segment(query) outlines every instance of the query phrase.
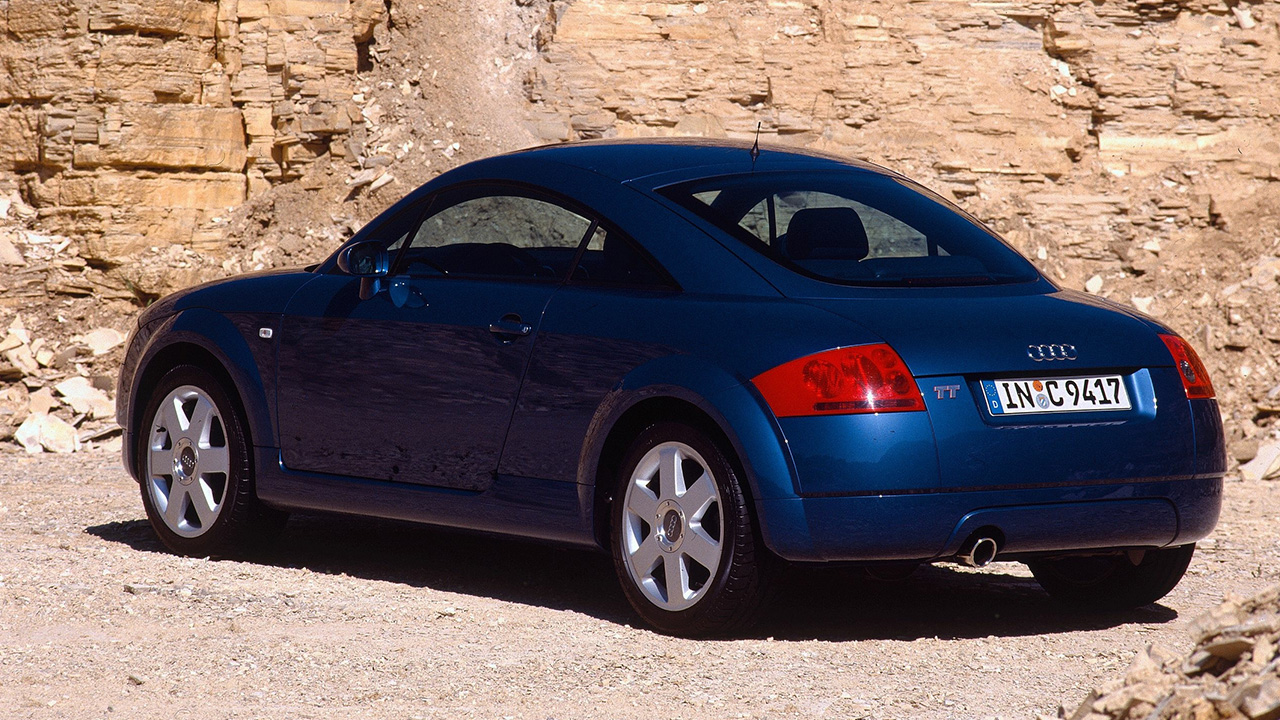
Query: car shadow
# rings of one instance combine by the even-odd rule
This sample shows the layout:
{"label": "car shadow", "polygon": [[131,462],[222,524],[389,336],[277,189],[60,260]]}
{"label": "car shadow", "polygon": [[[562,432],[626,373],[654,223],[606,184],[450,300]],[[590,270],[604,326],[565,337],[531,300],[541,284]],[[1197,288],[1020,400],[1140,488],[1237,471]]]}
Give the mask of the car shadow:
{"label": "car shadow", "polygon": [[[318,573],[347,576],[577,612],[620,624],[637,622],[614,577],[611,559],[603,553],[541,544],[520,540],[440,529],[407,522],[326,514],[292,513],[283,534],[267,549],[237,560],[269,566],[306,569]],[[169,553],[145,519],[107,523],[86,528],[88,534],[144,552]]]}
{"label": "car shadow", "polygon": [[[608,554],[550,546],[524,541],[444,530],[404,522],[317,514],[294,514],[280,540],[248,562],[408,585],[584,614],[609,622],[643,627],[618,586]],[[877,581],[858,569],[791,567],[777,575],[775,601],[746,636],[779,640],[949,639],[1037,635],[1109,628],[1128,623],[1163,624],[1178,618],[1177,612],[1160,604],[1114,613],[1074,613],[1053,602],[1031,578],[989,570],[978,574],[943,565],[922,567],[905,580]],[[107,523],[86,528],[88,534],[144,552],[168,553],[145,519]]]}
{"label": "car shadow", "polygon": [[[775,601],[752,634],[777,640],[950,639],[1039,635],[1105,629],[1129,623],[1162,624],[1175,620],[1179,613],[1158,603],[1131,610],[1101,613],[1073,611],[1051,599],[1032,578],[1001,571],[1004,566],[998,563],[979,573],[948,565],[925,565],[903,580],[875,580],[859,569],[793,567],[783,572]],[[1023,566],[1008,565],[1010,571]]]}

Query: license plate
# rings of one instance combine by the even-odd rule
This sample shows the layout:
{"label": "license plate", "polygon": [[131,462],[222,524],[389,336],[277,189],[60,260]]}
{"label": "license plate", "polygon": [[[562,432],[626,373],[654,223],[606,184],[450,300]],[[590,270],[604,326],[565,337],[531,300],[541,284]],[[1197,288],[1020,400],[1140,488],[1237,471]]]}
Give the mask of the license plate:
{"label": "license plate", "polygon": [[988,409],[994,415],[1128,410],[1132,408],[1122,376],[1107,375],[1090,377],[1031,379],[985,380],[981,382]]}

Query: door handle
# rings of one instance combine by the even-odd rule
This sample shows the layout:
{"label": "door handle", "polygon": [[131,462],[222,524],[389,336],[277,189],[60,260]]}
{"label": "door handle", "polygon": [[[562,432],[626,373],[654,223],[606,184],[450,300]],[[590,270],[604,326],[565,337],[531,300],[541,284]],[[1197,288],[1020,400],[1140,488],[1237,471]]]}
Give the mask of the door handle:
{"label": "door handle", "polygon": [[502,319],[489,324],[488,329],[492,334],[502,336],[528,336],[532,330],[532,326],[523,322],[517,317],[506,316]]}

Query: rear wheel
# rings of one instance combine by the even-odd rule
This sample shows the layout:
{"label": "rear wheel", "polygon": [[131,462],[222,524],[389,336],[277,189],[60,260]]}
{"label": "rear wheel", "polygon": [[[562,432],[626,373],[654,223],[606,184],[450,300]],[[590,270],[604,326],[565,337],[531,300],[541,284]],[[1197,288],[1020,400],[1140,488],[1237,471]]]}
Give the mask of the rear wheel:
{"label": "rear wheel", "polygon": [[167,372],[157,385],[147,407],[139,436],[139,456],[145,472],[141,486],[142,499],[150,522],[164,544],[176,553],[195,556],[240,555],[275,537],[287,516],[260,503],[255,494],[247,437],[239,410],[218,379],[199,366],[181,365]]}
{"label": "rear wheel", "polygon": [[1167,595],[1180,581],[1189,565],[1195,549],[1194,543],[1183,546],[1096,556],[1072,556],[1032,561],[1027,563],[1038,583],[1054,598],[1069,605],[1092,610],[1116,610],[1129,609],[1152,603]]}
{"label": "rear wheel", "polygon": [[764,601],[764,555],[754,536],[748,503],[737,478],[723,452],[700,431],[680,423],[661,423],[644,430],[634,442],[621,465],[612,516],[612,547],[617,573],[630,603],[644,620],[663,632],[691,636],[723,634],[751,623]]}

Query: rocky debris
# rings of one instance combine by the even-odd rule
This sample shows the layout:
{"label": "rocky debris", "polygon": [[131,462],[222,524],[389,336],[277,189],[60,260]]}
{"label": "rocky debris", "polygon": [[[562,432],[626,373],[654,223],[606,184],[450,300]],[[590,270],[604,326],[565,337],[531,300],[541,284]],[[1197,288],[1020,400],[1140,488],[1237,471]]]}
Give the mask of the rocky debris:
{"label": "rocky debris", "polygon": [[1137,654],[1123,679],[1112,680],[1096,690],[1070,715],[1062,714],[1071,720],[1160,720],[1178,718],[1206,720],[1247,718],[1251,720],[1277,720],[1280,716],[1280,608],[1280,586],[1275,586],[1249,599],[1229,598],[1222,604],[1193,621],[1191,629],[1197,647],[1185,657],[1156,644]]}
{"label": "rocky debris", "polygon": [[365,167],[351,174],[345,183],[354,191],[367,186],[369,192],[373,192],[382,187],[394,181],[394,175],[388,171],[388,167],[384,164]]}
{"label": "rocky debris", "polygon": [[104,391],[94,386],[88,378],[81,376],[74,376],[55,385],[56,390],[66,404],[70,406],[75,413],[88,415],[93,419],[108,419],[114,415],[114,402]]}
{"label": "rocky debris", "polygon": [[[118,449],[118,428],[114,421],[113,377],[123,336],[113,328],[100,328],[65,341],[35,337],[19,313],[10,323],[0,344],[0,380],[9,382],[0,386],[0,440],[11,439],[29,453],[71,453],[90,445]],[[103,363],[100,369],[95,368],[95,363]]]}
{"label": "rocky debris", "polygon": [[29,453],[39,453],[45,451],[60,453],[70,453],[79,450],[81,446],[74,426],[55,415],[31,412],[15,432],[14,439]]}
{"label": "rocky debris", "polygon": [[98,328],[78,337],[92,352],[94,356],[100,356],[105,354],[121,344],[125,338],[123,334],[112,328]]}
{"label": "rocky debris", "polygon": [[1280,441],[1275,441],[1256,447],[1252,457],[1239,468],[1242,479],[1249,480],[1264,480],[1280,479]]}

